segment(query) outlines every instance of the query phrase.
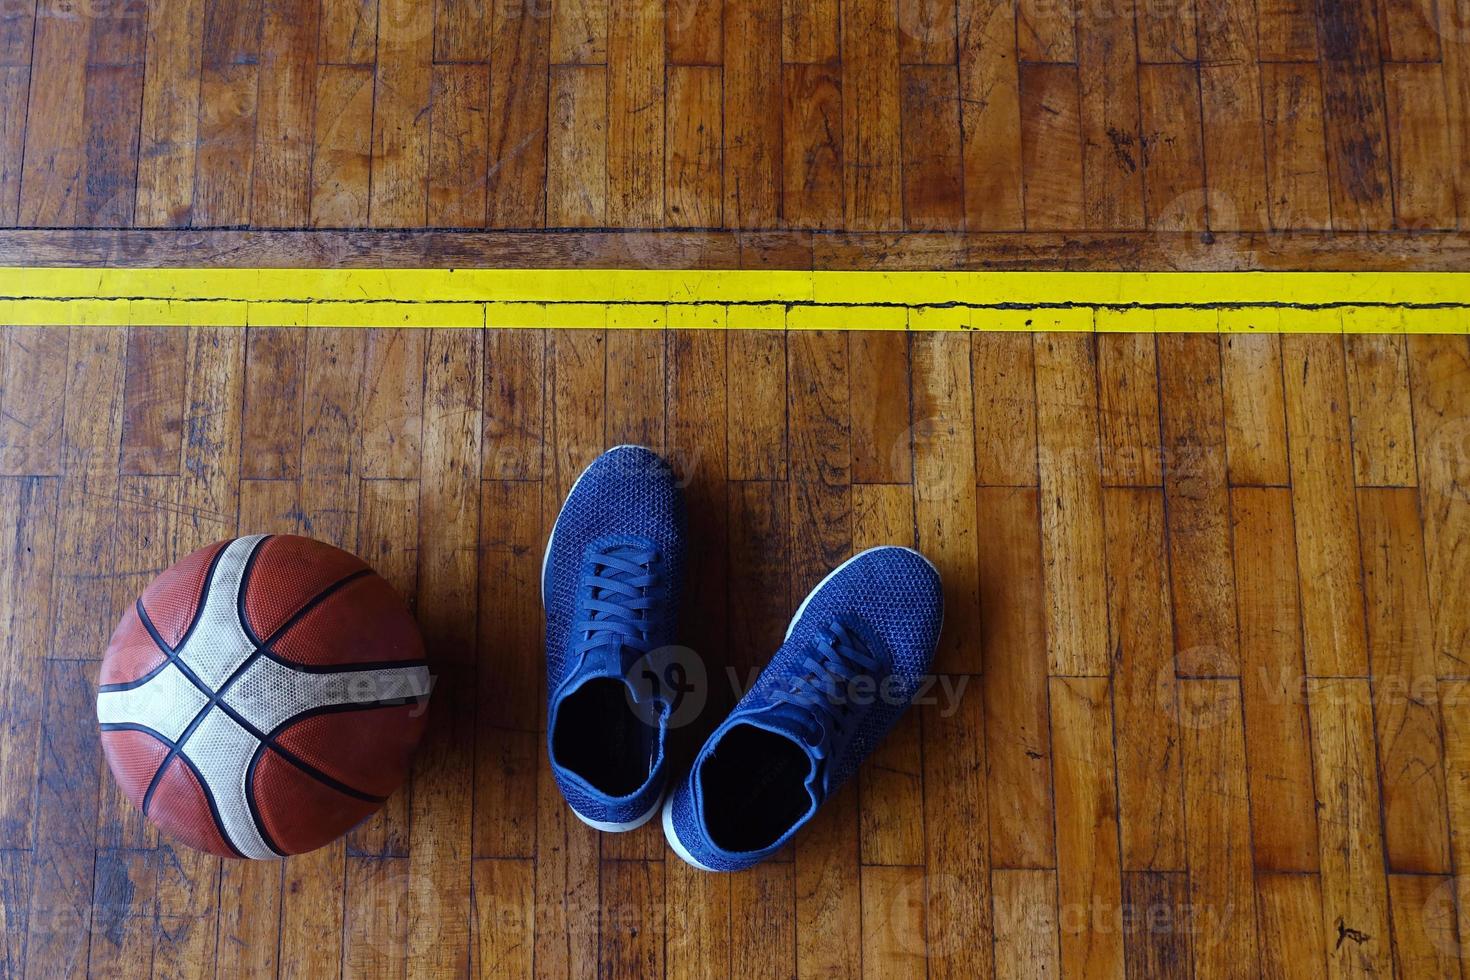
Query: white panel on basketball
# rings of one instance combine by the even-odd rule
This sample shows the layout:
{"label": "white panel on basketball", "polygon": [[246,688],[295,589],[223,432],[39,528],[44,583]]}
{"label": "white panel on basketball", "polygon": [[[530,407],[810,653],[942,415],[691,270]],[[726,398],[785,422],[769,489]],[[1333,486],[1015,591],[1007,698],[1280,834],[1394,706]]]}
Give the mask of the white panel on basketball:
{"label": "white panel on basketball", "polygon": [[171,663],[147,681],[132,689],[98,692],[97,713],[100,724],[138,724],[153,729],[172,741],[176,741],[208,701],[207,697]]}
{"label": "white panel on basketball", "polygon": [[246,793],[247,767],[260,742],[220,709],[214,707],[206,715],[181,751],[200,772],[213,798],[227,839],[244,855],[251,858],[270,858],[276,856],[261,837],[249,810]]}
{"label": "white panel on basketball", "polygon": [[240,621],[238,608],[242,579],[250,556],[266,535],[254,535],[237,539],[230,543],[220,557],[197,617],[197,624],[179,650],[179,659],[213,690],[217,690],[255,649]]}
{"label": "white panel on basketball", "polygon": [[299,670],[262,656],[247,668],[224,695],[223,700],[259,731],[270,732],[294,717],[315,708],[348,704],[366,704],[379,701],[417,699],[429,694],[430,680],[427,667],[422,665],[332,672],[315,672]]}

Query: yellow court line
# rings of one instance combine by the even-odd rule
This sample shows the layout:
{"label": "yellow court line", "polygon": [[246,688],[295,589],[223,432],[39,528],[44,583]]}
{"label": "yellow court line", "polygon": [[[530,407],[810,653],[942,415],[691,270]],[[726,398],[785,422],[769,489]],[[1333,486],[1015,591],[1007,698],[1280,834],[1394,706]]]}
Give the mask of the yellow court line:
{"label": "yellow court line", "polygon": [[575,328],[974,331],[1470,333],[1470,272],[888,272],[719,270],[320,269],[231,269],[0,267],[0,323],[18,325],[138,325]]}

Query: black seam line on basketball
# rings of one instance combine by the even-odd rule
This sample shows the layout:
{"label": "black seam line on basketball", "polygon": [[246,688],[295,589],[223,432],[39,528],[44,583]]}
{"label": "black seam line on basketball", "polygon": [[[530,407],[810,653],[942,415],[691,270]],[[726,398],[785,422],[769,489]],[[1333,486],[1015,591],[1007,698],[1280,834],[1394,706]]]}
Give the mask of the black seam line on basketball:
{"label": "black seam line on basketball", "polygon": [[189,769],[198,783],[221,839],[226,846],[239,858],[247,857],[232,840],[221,817],[216,801],[210,788],[202,773],[188,756],[178,752],[177,757],[185,767]]}
{"label": "black seam line on basketball", "polygon": [[[238,538],[226,543],[212,559],[208,572],[204,579],[193,616],[188,627],[176,645],[174,649],[182,649],[193,634],[201,620],[207,598],[219,565],[231,546]],[[252,554],[263,544],[267,537],[256,542],[252,550]]]}
{"label": "black seam line on basketball", "polygon": [[237,618],[246,637],[257,650],[263,643],[255,633],[248,620],[245,607],[247,593],[251,574],[264,545],[271,538],[268,536],[259,542],[257,547],[253,549],[242,569],[241,575],[237,590],[236,603]]}
{"label": "black seam line on basketball", "polygon": [[164,661],[137,679],[127,682],[99,685],[99,693],[128,691],[140,687],[162,672],[168,665],[176,660],[176,652],[166,645],[148,617],[140,597],[135,602],[135,611],[146,631],[154,643],[164,654]]}
{"label": "black seam line on basketball", "polygon": [[422,658],[374,662],[368,661],[361,661],[339,664],[326,664],[318,665],[302,664],[285,658],[269,647],[262,647],[259,652],[262,657],[295,671],[308,674],[361,673],[387,669],[400,669],[427,666],[427,661]]}
{"label": "black seam line on basketball", "polygon": [[364,567],[336,581],[314,596],[280,626],[269,635],[264,642],[257,644],[258,648],[268,648],[286,632],[327,599],[350,584],[373,573],[371,567]]}
{"label": "black seam line on basketball", "polygon": [[104,732],[123,731],[137,732],[149,735],[166,747],[171,748],[176,744],[160,732],[148,726],[131,722],[118,722],[114,723],[103,723],[99,724],[99,730]]}
{"label": "black seam line on basketball", "polygon": [[381,804],[386,801],[387,797],[360,791],[322,772],[274,742],[264,746],[274,752],[284,760],[319,782],[340,793],[370,803]]}
{"label": "black seam line on basketball", "polygon": [[245,774],[244,794],[248,811],[260,837],[267,847],[278,854],[285,856],[285,851],[278,846],[266,828],[255,798],[254,787],[254,778],[257,766],[266,749],[266,742],[260,741],[253,752]]}
{"label": "black seam line on basketball", "polygon": [[305,710],[283,721],[267,734],[267,739],[274,745],[276,738],[289,728],[302,721],[325,715],[371,710],[390,707],[401,707],[418,702],[415,696],[406,696],[401,698],[386,698],[373,701],[347,702],[319,706]]}

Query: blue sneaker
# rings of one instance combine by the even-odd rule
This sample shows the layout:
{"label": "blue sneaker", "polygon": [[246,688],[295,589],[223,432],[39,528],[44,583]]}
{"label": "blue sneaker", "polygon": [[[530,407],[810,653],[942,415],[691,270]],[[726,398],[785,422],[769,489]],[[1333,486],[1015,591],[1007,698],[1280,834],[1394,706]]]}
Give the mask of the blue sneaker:
{"label": "blue sneaker", "polygon": [[619,446],[604,453],[578,477],[553,527],[542,569],[542,599],[546,614],[548,752],[554,777],[566,801],[581,820],[602,831],[629,831],[645,823],[659,807],[666,785],[665,744],[670,706],[651,691],[638,691],[639,661],[673,643],[685,551],[685,511],[681,492],[669,466],[655,453],[640,446]]}
{"label": "blue sneaker", "polygon": [[685,862],[707,871],[733,871],[750,867],[781,848],[872,751],[908,706],[931,663],[942,625],[943,603],[939,573],[921,554],[903,547],[880,547],[857,554],[827,576],[806,598],[794,616],[784,642],[753,687],[703,745],[688,776],[675,787],[661,813],[664,833],[673,849]]}

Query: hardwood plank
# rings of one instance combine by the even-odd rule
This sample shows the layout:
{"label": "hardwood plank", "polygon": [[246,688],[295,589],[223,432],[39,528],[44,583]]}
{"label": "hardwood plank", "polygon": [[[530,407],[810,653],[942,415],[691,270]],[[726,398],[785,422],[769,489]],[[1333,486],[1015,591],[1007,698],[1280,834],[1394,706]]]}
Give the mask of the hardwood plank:
{"label": "hardwood plank", "polygon": [[424,417],[423,406],[425,375],[425,333],[415,330],[373,331],[369,338],[363,375],[361,438],[361,473],[363,477],[416,478],[419,474]]}
{"label": "hardwood plank", "polygon": [[[788,425],[790,444],[790,595],[803,596],[853,552],[850,443],[847,427],[849,396],[846,336],[839,332],[794,333],[787,343]],[[850,784],[831,797],[800,834],[795,843],[797,963],[799,973],[856,973],[861,943],[860,883],[858,874],[859,828],[856,787]],[[802,939],[821,936],[819,944]]]}
{"label": "hardwood plank", "polygon": [[1364,618],[1356,544],[1357,514],[1353,494],[1342,348],[1339,337],[1282,337],[1288,427],[1306,662],[1310,676],[1365,676],[1368,660],[1364,646]]}
{"label": "hardwood plank", "polygon": [[551,103],[548,154],[546,222],[555,227],[598,226],[607,224],[609,186],[607,144],[607,95],[606,68],[569,66],[553,68],[551,74]]}
{"label": "hardwood plank", "polygon": [[1032,336],[1028,334],[977,333],[972,336],[972,377],[974,385],[975,451],[976,481],[981,486],[1037,486],[1037,455],[1035,377]]}
{"label": "hardwood plank", "polygon": [[926,830],[926,867],[943,871],[928,876],[926,918],[930,977],[989,977],[993,971],[992,928],[990,840],[985,822],[975,819],[988,811],[984,703],[973,691],[968,697],[920,707],[923,742],[923,783]]}
{"label": "hardwood plank", "polygon": [[[983,488],[977,491],[977,525],[988,530],[978,536],[982,647],[987,669],[980,680],[985,708],[991,859],[996,868],[1046,868],[1056,866],[1053,821],[1033,819],[1036,813],[1052,813],[1051,735],[1047,710],[1039,494],[1034,488]],[[1001,954],[997,937],[997,973]]]}
{"label": "hardwood plank", "polygon": [[1016,47],[1018,56],[1023,63],[1075,63],[1077,50],[1075,25],[1077,16],[1075,0],[1056,2],[1049,0],[1018,0],[1016,11]]}
{"label": "hardwood plank", "polygon": [[1141,163],[1138,74],[1132,24],[1117,16],[1104,0],[1078,0],[1077,56],[1083,141],[1082,191],[1086,227],[1120,230],[1144,227]]}
{"label": "hardwood plank", "polygon": [[1228,477],[1231,485],[1285,486],[1290,480],[1287,446],[1280,338],[1272,334],[1234,334],[1220,339],[1221,374]]}
{"label": "hardwood plank", "polygon": [[41,752],[46,703],[44,657],[49,639],[51,584],[54,570],[58,480],[28,477],[0,479],[0,505],[16,524],[0,549],[0,619],[5,625],[0,645],[4,668],[0,673],[0,703],[7,721],[7,737],[0,741],[0,777],[15,790],[0,795],[0,844],[28,851],[38,842],[36,799],[37,776],[41,769]]}
{"label": "hardwood plank", "polygon": [[1321,848],[1323,934],[1327,938],[1329,975],[1390,975],[1391,963],[1388,901],[1378,787],[1375,777],[1371,694],[1366,679],[1310,678],[1307,682]]}
{"label": "hardwood plank", "polygon": [[836,62],[840,59],[839,42],[840,0],[782,0],[782,61],[788,64],[819,64]]}
{"label": "hardwood plank", "polygon": [[1060,918],[1060,950],[1063,975],[1083,977],[1117,976],[1123,974],[1125,961],[1121,925],[1121,871],[1115,820],[1118,814],[1112,736],[1113,726],[1108,679],[1055,677],[1048,682],[1053,741],[1056,806],[1058,908],[1089,909],[1091,914]]}
{"label": "hardwood plank", "polygon": [[203,0],[162,0],[150,8],[138,168],[136,224],[147,227],[182,227],[193,223],[194,195],[199,118],[204,5]]}
{"label": "hardwood plank", "polygon": [[[232,861],[221,865],[220,886],[219,934],[215,968],[232,976],[275,977],[281,965],[279,945],[283,922],[281,917],[283,862]],[[328,946],[335,945],[330,937],[322,937]]]}
{"label": "hardwood plank", "polygon": [[1314,66],[1298,64],[1262,64],[1260,68],[1266,140],[1267,183],[1270,189],[1268,208],[1271,228],[1330,228],[1331,220],[1320,75]]}
{"label": "hardwood plank", "polygon": [[485,331],[485,365],[483,478],[489,480],[538,479],[542,476],[545,365],[546,339],[542,331],[509,329]]}
{"label": "hardwood plank", "polygon": [[29,65],[0,67],[0,221],[10,226],[19,222],[19,204],[25,145],[25,134],[30,76]]}
{"label": "hardwood plank", "polygon": [[535,856],[537,756],[544,750],[538,730],[543,652],[539,613],[540,600],[541,488],[533,482],[483,482],[481,500],[479,680],[480,688],[474,774],[474,853],[476,857],[530,858]]}
{"label": "hardwood plank", "polygon": [[87,968],[89,912],[94,891],[94,834],[100,760],[95,746],[93,664],[84,662],[51,660],[44,667],[44,713],[40,734],[41,751],[35,805],[32,877],[25,943],[27,968],[56,977],[85,976]]}
{"label": "hardwood plank", "polygon": [[325,65],[348,65],[369,66],[374,62],[377,51],[379,0],[322,0],[320,14],[320,38],[317,44],[318,60]]}
{"label": "hardwood plank", "polygon": [[574,1],[552,7],[550,19],[550,61],[553,66],[568,65],[590,65],[605,64],[607,59],[609,24],[609,0],[572,0]]}
{"label": "hardwood plank", "polygon": [[[1377,6],[1381,57],[1384,62],[1438,62],[1441,56],[1440,33],[1441,27],[1434,7],[1421,5],[1407,0],[1382,0]],[[1452,42],[1464,39],[1451,37]],[[1389,68],[1385,64],[1385,75]]]}
{"label": "hardwood plank", "polygon": [[965,168],[961,150],[958,84],[953,66],[906,66],[901,69],[900,128],[903,219],[905,228],[917,230],[942,230],[962,227],[965,220],[966,197],[963,172]]}
{"label": "hardwood plank", "polygon": [[[859,771],[860,860],[863,865],[922,866],[924,859],[924,838],[921,741],[918,712],[907,712],[894,729],[876,746],[868,763]],[[906,485],[853,485],[853,552],[890,544],[911,545],[915,536],[912,488]],[[863,936],[867,943],[869,926],[867,898],[865,893]],[[922,945],[923,928],[917,931]]]}
{"label": "hardwood plank", "polygon": [[914,335],[911,345],[912,365],[915,510],[919,547],[941,571],[944,591],[946,627],[935,655],[935,671],[978,674],[982,668],[978,582],[976,566],[977,545],[976,490],[973,476],[974,432],[969,346],[963,334],[932,334]]}
{"label": "hardwood plank", "polygon": [[[1393,201],[1396,227],[1418,229],[1449,227],[1455,226],[1455,200],[1449,124],[1441,66],[1437,63],[1384,65],[1385,106],[1393,186]],[[1384,0],[1383,11],[1399,8],[1418,9],[1414,4]],[[1391,37],[1391,31],[1384,36],[1387,42]]]}
{"label": "hardwood plank", "polygon": [[839,68],[830,64],[798,64],[783,66],[784,102],[781,213],[786,225],[797,228],[817,228],[840,224],[844,212],[843,133],[842,77]]}
{"label": "hardwood plank", "polygon": [[894,978],[927,976],[925,932],[925,870],[921,867],[865,867],[861,870],[863,923],[861,958],[863,975]]}
{"label": "hardwood plank", "polygon": [[481,451],[480,413],[482,348],[480,334],[466,330],[430,333],[425,361],[424,387],[423,484],[431,492],[421,492],[418,615],[428,654],[438,664],[435,705],[412,772],[408,951],[409,961],[446,972],[465,972],[470,959],[470,910],[472,834],[472,786],[461,776],[473,762],[476,709],[476,545],[479,535]]}
{"label": "hardwood plank", "polygon": [[[1194,66],[1186,64],[1152,64],[1139,67],[1140,116],[1142,139],[1140,152],[1144,186],[1144,216],[1147,227],[1176,230],[1203,230],[1210,203],[1204,189],[1206,185],[1200,115],[1200,80]],[[1162,19],[1177,23],[1185,18],[1178,13]],[[1140,29],[1158,17],[1140,18]],[[1188,37],[1193,37],[1192,24]]]}
{"label": "hardwood plank", "polygon": [[[1463,776],[1470,764],[1470,726],[1466,722],[1463,706],[1470,702],[1470,686],[1463,680],[1441,681],[1438,687],[1439,699],[1445,710],[1442,715],[1446,788],[1452,861],[1458,870],[1470,856],[1470,804],[1470,781]],[[1470,911],[1465,903],[1470,896],[1470,883],[1462,876],[1456,876],[1447,896],[1436,896],[1434,906],[1440,906],[1446,901],[1453,902],[1455,910],[1454,925],[1439,928],[1452,928],[1457,936],[1470,936]],[[1463,945],[1456,949],[1463,952]]]}
{"label": "hardwood plank", "polygon": [[295,328],[256,328],[249,331],[246,358],[246,385],[241,437],[242,441],[241,472],[245,478],[298,479],[300,474],[303,422],[302,411],[306,331]]}
{"label": "hardwood plank", "polygon": [[429,162],[434,12],[429,6],[410,0],[380,0],[377,56],[374,79],[372,133],[372,178],[370,184],[369,224],[375,227],[421,227],[426,223]]}
{"label": "hardwood plank", "polygon": [[723,76],[719,67],[711,65],[669,66],[668,73],[666,155],[665,159],[666,207],[662,223],[675,227],[717,227],[723,224],[722,139]]}
{"label": "hardwood plank", "polygon": [[1319,46],[1326,126],[1329,185],[1331,191],[1333,228],[1340,231],[1389,227],[1393,217],[1388,160],[1389,148],[1385,117],[1385,98],[1381,73],[1377,71],[1378,41],[1373,5],[1361,0],[1338,4],[1318,3]]}
{"label": "hardwood plank", "polygon": [[90,945],[86,959],[86,968],[95,974],[122,975],[138,971],[144,964],[151,968],[153,951],[153,931],[156,909],[154,898],[157,871],[155,853],[148,851],[122,851],[107,849],[96,852],[91,900]]}
{"label": "hardwood plank", "polygon": [[1416,486],[1417,479],[1406,345],[1404,337],[1389,335],[1351,335],[1344,337],[1350,405],[1355,482],[1360,486]]}
{"label": "hardwood plank", "polygon": [[[954,65],[956,60],[956,24],[972,14],[966,6],[959,5],[958,15],[956,0],[919,0],[911,3],[897,4],[897,23],[901,64],[907,66],[929,66]],[[1011,42],[1006,54],[1014,51],[1014,26],[1010,30]]]}
{"label": "hardwood plank", "polygon": [[1097,358],[1102,477],[1105,486],[1160,486],[1162,482],[1159,423],[1159,375],[1154,336],[1145,334],[1110,334],[1097,337]]}
{"label": "hardwood plank", "polygon": [[[359,486],[360,508],[357,543],[354,550],[403,596],[411,611],[417,608],[418,555],[420,499],[420,485],[417,479],[362,479]],[[348,864],[346,874],[348,893],[345,903],[350,930],[357,896],[352,895],[353,888],[374,889],[379,875],[392,871],[402,879],[392,892],[395,910],[406,900],[406,870],[393,871],[398,865],[352,865],[353,857],[398,858],[409,855],[409,783],[394,793],[379,811],[347,835]],[[363,895],[363,902],[378,899]],[[349,943],[347,960],[353,955]]]}
{"label": "hardwood plank", "polygon": [[1457,337],[1414,337],[1407,340],[1418,455],[1421,518],[1423,525],[1438,674],[1442,677],[1470,673],[1470,619],[1459,599],[1470,586],[1470,571],[1464,557],[1470,544],[1470,502],[1461,489],[1470,481],[1470,456],[1464,419],[1470,416],[1470,349]]}
{"label": "hardwood plank", "polygon": [[1262,0],[1257,5],[1257,32],[1260,59],[1264,76],[1267,63],[1284,62],[1314,62],[1318,56],[1314,0]]}
{"label": "hardwood plank", "polygon": [[[963,0],[959,6],[959,74],[960,136],[963,159],[963,198],[965,226],[972,229],[1019,230],[1025,227],[1023,192],[1021,95],[1016,60],[1016,11],[1011,3],[994,0]],[[905,138],[913,121],[905,109]],[[900,4],[901,12],[911,5]]]}
{"label": "hardwood plank", "polygon": [[768,863],[740,874],[731,880],[731,944],[730,975],[754,978],[777,978],[796,976],[794,920],[791,908],[794,887],[792,866],[788,864]]}
{"label": "hardwood plank", "polygon": [[1178,871],[1186,869],[1180,720],[1195,720],[1184,712],[1174,674],[1173,625],[1166,583],[1164,499],[1161,491],[1124,488],[1104,491],[1110,636],[1109,645],[1113,659],[1113,698],[1116,720],[1117,785],[1122,866],[1126,871]]}
{"label": "hardwood plank", "polygon": [[76,222],[78,204],[83,192],[81,177],[85,154],[83,120],[88,23],[84,18],[69,16],[65,9],[47,4],[33,20],[34,39],[30,61],[31,78],[46,79],[48,84],[28,86],[28,106],[23,117],[25,130],[19,193],[19,220],[23,226],[69,226]]}
{"label": "hardwood plank", "polygon": [[0,475],[58,475],[62,470],[63,420],[69,328],[7,327],[0,336],[4,346],[3,360],[0,364]]}
{"label": "hardwood plank", "polygon": [[1198,8],[1199,54],[1204,63],[1200,72],[1200,87],[1211,229],[1262,229],[1267,221],[1264,141],[1260,75],[1256,67],[1259,54],[1255,6],[1240,0],[1208,0]]}
{"label": "hardwood plank", "polygon": [[601,865],[600,973],[609,977],[634,978],[664,975],[663,935],[665,930],[662,862],[634,860],[603,861]]}
{"label": "hardwood plank", "polygon": [[1392,913],[1394,965],[1398,976],[1407,977],[1439,978],[1449,980],[1460,976],[1462,951],[1457,937],[1453,899],[1454,880],[1450,877],[1409,874],[1391,874],[1388,879]]}
{"label": "hardwood plank", "polygon": [[848,334],[850,387],[861,395],[851,400],[849,408],[853,479],[855,483],[911,483],[913,470],[913,427],[910,420],[909,341],[901,332],[853,332]]}
{"label": "hardwood plank", "polygon": [[1286,980],[1325,980],[1327,943],[1323,940],[1320,878],[1309,874],[1262,874],[1257,876],[1257,908],[1262,972],[1264,976]]}
{"label": "hardwood plank", "polygon": [[1210,335],[1172,335],[1159,338],[1159,353],[1163,440],[1166,465],[1164,480],[1168,509],[1170,579],[1176,619],[1175,642],[1180,676],[1197,675],[1231,676],[1240,672],[1235,613],[1235,584],[1230,563],[1230,530],[1219,343]]}
{"label": "hardwood plank", "polygon": [[666,381],[665,336],[663,331],[650,329],[610,330],[605,340],[606,371],[605,439],[608,445],[639,444],[661,453],[664,443],[665,420],[664,413]]}
{"label": "hardwood plank", "polygon": [[1310,872],[1318,869],[1318,844],[1308,718],[1304,696],[1304,674],[1291,495],[1289,489],[1239,488],[1231,492],[1235,576],[1237,581],[1242,683],[1255,867],[1264,871]]}
{"label": "hardwood plank", "polygon": [[1061,972],[1058,938],[1058,922],[1056,872],[1052,870],[1018,870],[997,868],[992,873],[993,900],[995,908],[995,980],[1020,980],[1033,977],[1059,977]]}
{"label": "hardwood plank", "polygon": [[371,69],[364,67],[322,65],[317,78],[316,128],[311,166],[310,201],[310,222],[313,227],[360,227],[368,223],[372,159],[372,136],[373,82]]}
{"label": "hardwood plank", "polygon": [[541,69],[549,62],[551,21],[541,11],[518,0],[497,0],[494,13],[487,141],[490,164],[487,183],[487,224],[491,227],[540,227],[547,222],[548,112],[549,72]]}
{"label": "hardwood plank", "polygon": [[1181,872],[1134,871],[1123,874],[1124,928],[1124,946],[1126,970],[1129,976],[1164,977],[1189,977],[1190,945],[1194,907],[1190,904],[1188,875]]}
{"label": "hardwood plank", "polygon": [[342,972],[344,976],[396,976],[405,973],[407,957],[409,859],[400,857],[367,857],[353,855],[346,859]]}
{"label": "hardwood plank", "polygon": [[708,874],[674,858],[665,858],[665,920],[679,923],[665,938],[664,958],[666,973],[673,976],[714,978],[725,975],[733,959],[731,939],[734,883],[729,876]]}
{"label": "hardwood plank", "polygon": [[1078,229],[1084,226],[1082,115],[1078,69],[1073,65],[1023,64],[1020,68],[1023,188],[1027,229]]}
{"label": "hardwood plank", "polygon": [[609,0],[609,30],[607,60],[607,150],[608,192],[607,224],[619,227],[657,227],[664,223],[665,89],[663,5],[634,0]]}
{"label": "hardwood plank", "polygon": [[1237,680],[1181,680],[1180,685],[1182,750],[1190,906],[1198,912],[1191,921],[1194,975],[1199,978],[1258,975],[1256,923],[1251,911],[1255,887],[1252,871],[1251,833],[1241,692]]}
{"label": "hardwood plank", "polygon": [[724,23],[728,55],[724,77],[724,222],[735,228],[761,228],[773,226],[781,209],[782,113],[781,73],[777,62],[778,36],[781,30],[780,0],[732,0],[726,5]]}
{"label": "hardwood plank", "polygon": [[886,0],[844,0],[841,60],[844,121],[844,192],[846,229],[867,231],[890,230],[899,227],[903,219],[902,147],[901,142],[902,80],[899,65],[896,5]]}
{"label": "hardwood plank", "polygon": [[475,943],[473,961],[481,975],[505,976],[529,976],[532,971],[532,960],[534,920],[534,865],[530,860],[481,860],[474,861],[474,874],[472,927]]}
{"label": "hardwood plank", "polygon": [[55,575],[51,587],[54,598],[50,640],[51,656],[89,660],[101,658],[115,623],[114,584],[103,570],[113,567],[118,488],[117,465],[121,431],[126,330],[120,327],[70,331],[66,365],[66,397],[62,431],[62,464],[65,476],[61,484],[57,520]]}
{"label": "hardwood plank", "polygon": [[[1184,64],[1198,61],[1196,12],[1193,5],[1152,4],[1144,3],[1135,5],[1134,13],[1137,35],[1138,60],[1142,66],[1157,64]],[[1147,70],[1140,70],[1141,77]]]}
{"label": "hardwood plank", "polygon": [[301,516],[313,536],[347,550],[355,550],[360,539],[358,523],[360,488],[358,473],[361,465],[357,426],[361,413],[361,382],[368,338],[358,329],[313,329],[306,333],[301,460]]}
{"label": "hardwood plank", "polygon": [[729,466],[731,480],[784,479],[786,474],[787,376],[786,336],[779,332],[755,331],[736,331],[728,334],[729,389],[727,430],[729,434]]}
{"label": "hardwood plank", "polygon": [[1106,676],[1110,656],[1106,647],[1106,580],[1103,558],[1103,504],[1099,471],[1095,357],[1091,338],[1060,334],[1038,335],[1035,348],[1041,506],[1041,529],[1049,674]]}
{"label": "hardwood plank", "polygon": [[35,35],[36,7],[33,3],[21,3],[9,5],[0,14],[0,63],[8,66],[30,64],[34,50],[33,41]]}
{"label": "hardwood plank", "polygon": [[[85,132],[85,158],[82,169],[82,189],[77,214],[77,223],[98,226],[132,226],[138,168],[138,142],[144,71],[142,64],[89,65],[86,74],[86,90],[83,117]],[[4,196],[5,164],[0,162],[0,196]],[[0,131],[4,130],[4,110],[0,108]],[[4,216],[5,202],[0,199],[0,216]],[[0,72],[0,89],[4,86],[4,72]],[[19,176],[19,160],[17,156],[15,174]],[[25,100],[17,98],[17,106],[23,105]],[[19,147],[19,134],[17,130],[15,146]],[[93,43],[97,44],[97,34],[94,30]],[[0,148],[0,161],[5,157]]]}
{"label": "hardwood plank", "polygon": [[257,112],[258,69],[256,64],[229,64],[218,66],[205,65],[200,82],[198,136],[194,178],[194,198],[191,224],[198,227],[247,225],[250,218],[253,151]]}
{"label": "hardwood plank", "polygon": [[434,14],[434,32],[433,61],[438,62],[487,64],[491,58],[492,42],[492,6],[470,0],[445,0],[437,5]]}
{"label": "hardwood plank", "polygon": [[[308,0],[264,0],[261,59],[252,190],[251,220],[256,227],[300,227],[310,220],[315,96],[319,73],[314,59],[318,48],[319,3]],[[333,61],[331,49],[324,44],[321,55],[325,61]]]}
{"label": "hardwood plank", "polygon": [[[432,69],[428,183],[428,224],[435,226],[480,227],[487,220],[486,177],[489,166],[487,124],[490,76],[486,65],[437,65]],[[447,16],[441,6],[440,17]]]}
{"label": "hardwood plank", "polygon": [[667,63],[671,66],[692,66],[713,67],[723,63],[723,3],[719,0],[671,0],[665,7],[665,47]]}
{"label": "hardwood plank", "polygon": [[1438,704],[1434,692],[1435,662],[1417,493],[1411,489],[1366,489],[1358,492],[1362,559],[1380,785],[1383,798],[1385,847],[1390,871],[1440,875],[1450,871],[1446,797]]}

